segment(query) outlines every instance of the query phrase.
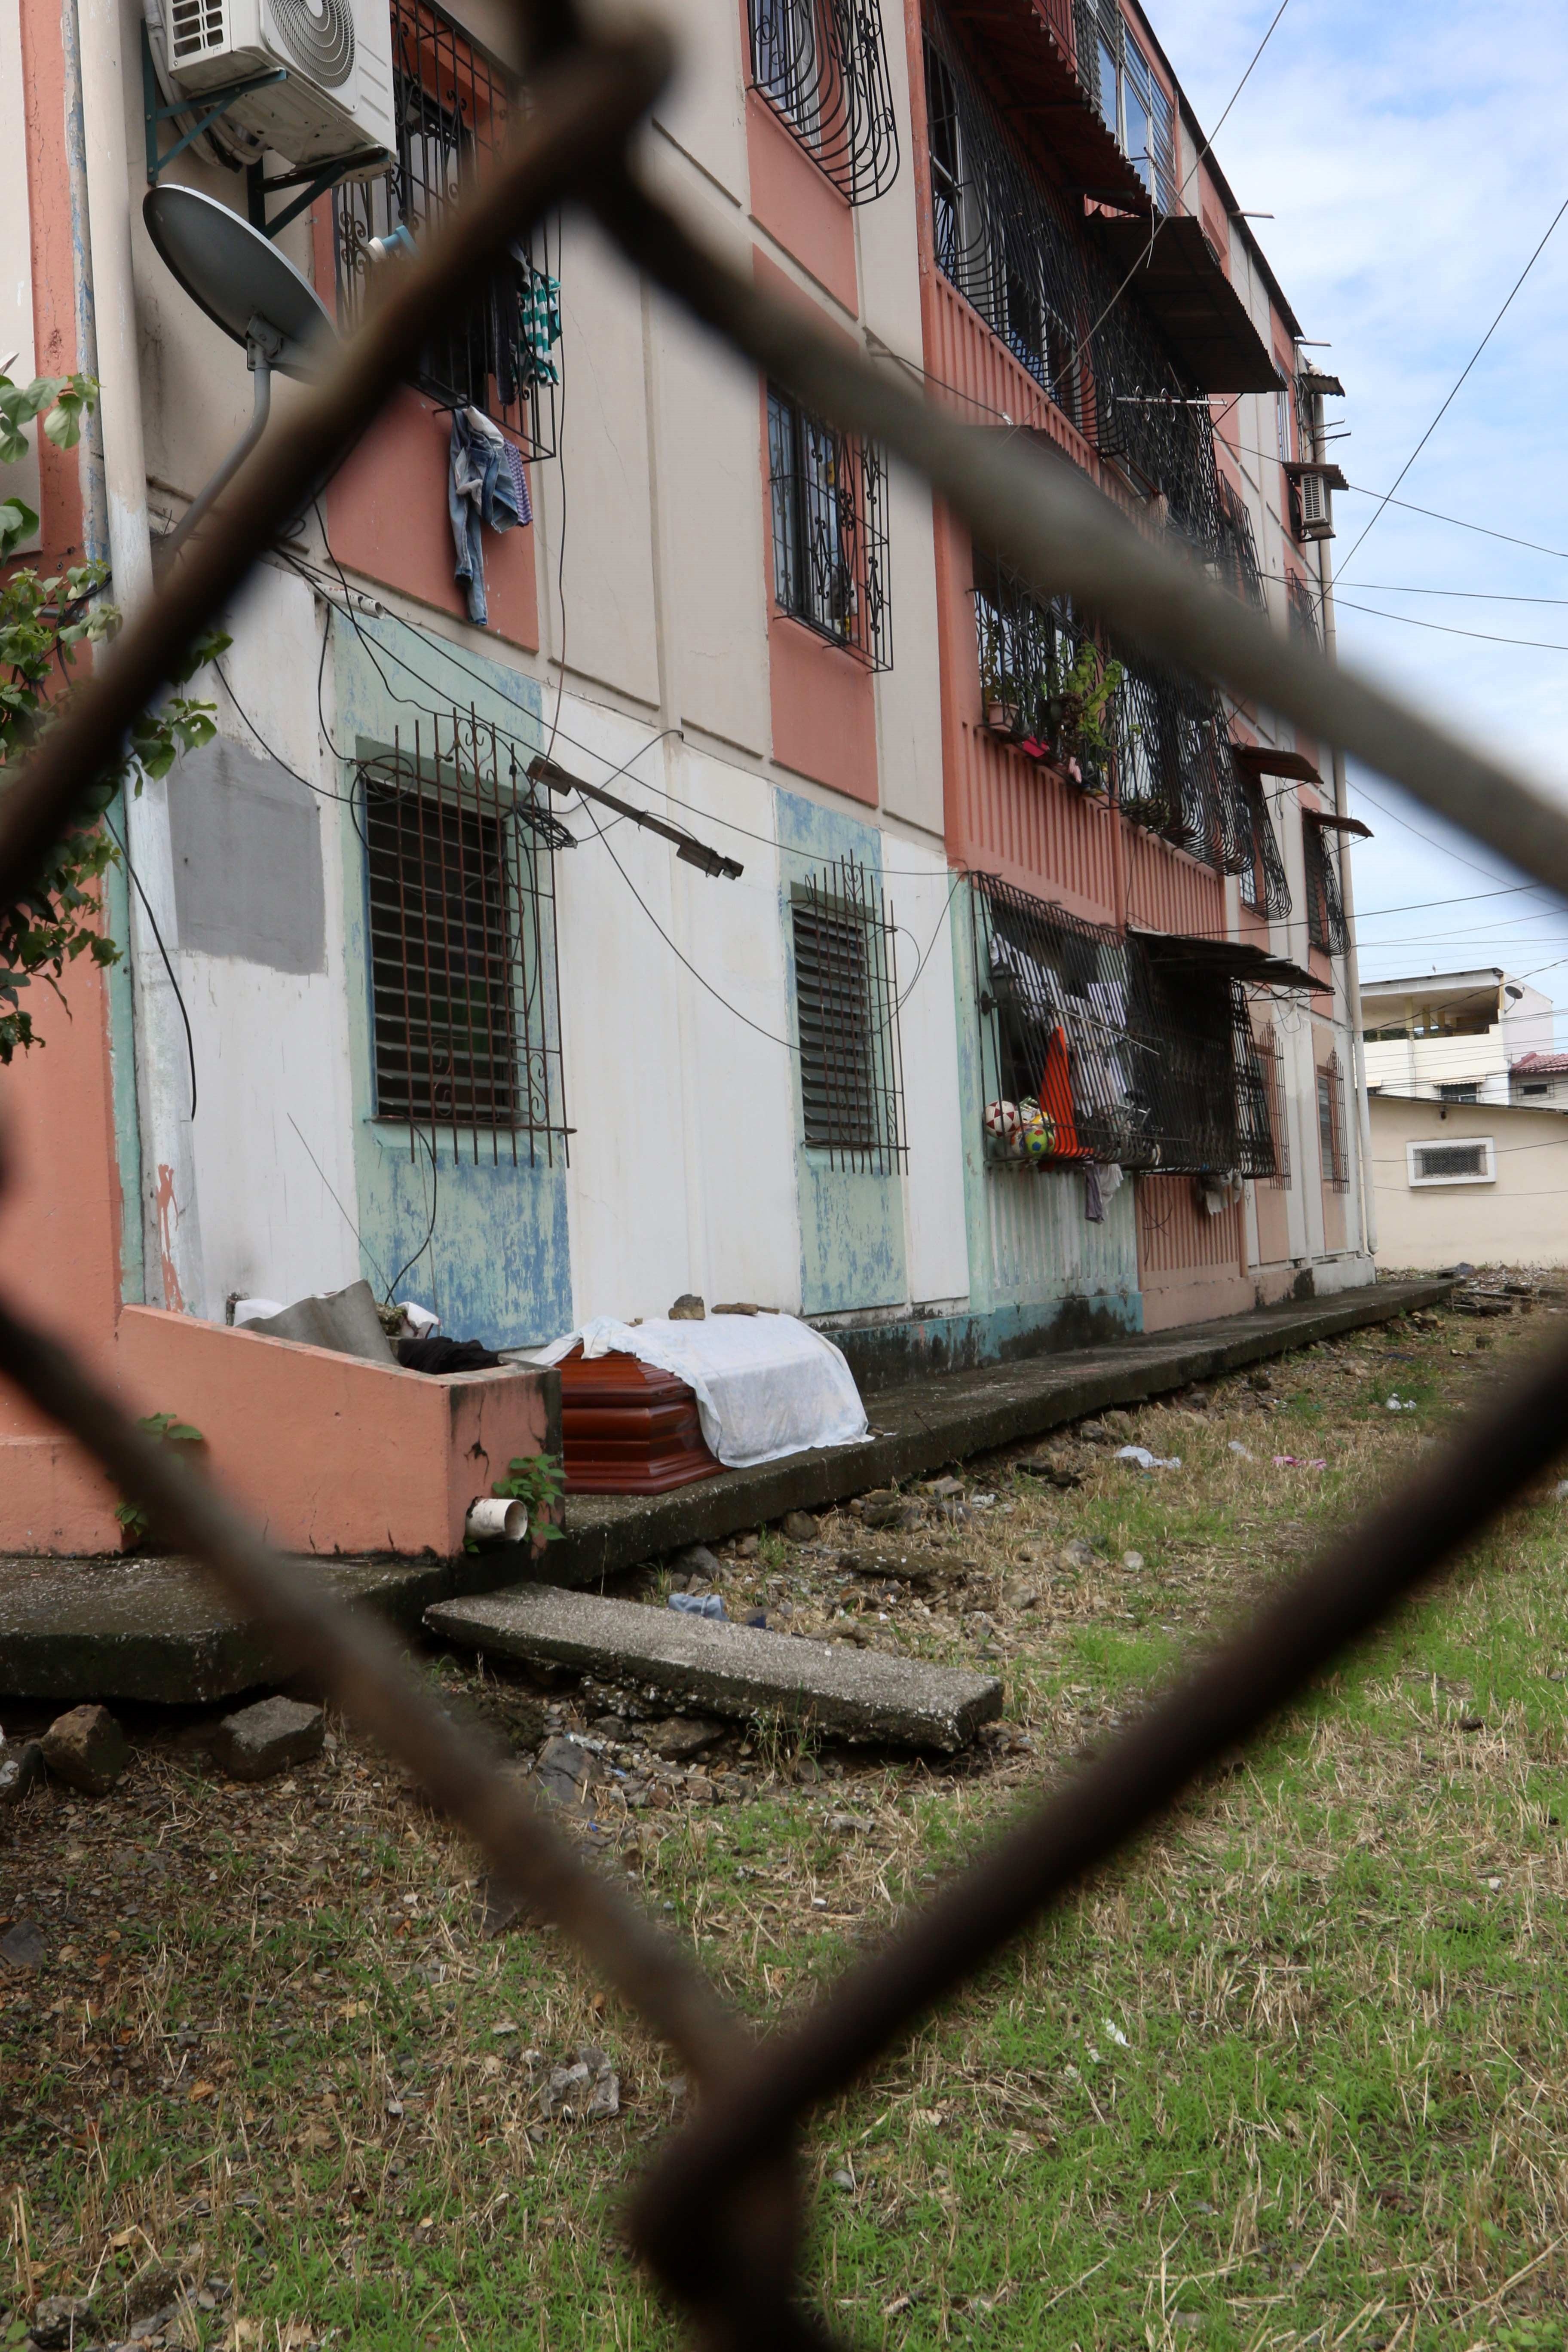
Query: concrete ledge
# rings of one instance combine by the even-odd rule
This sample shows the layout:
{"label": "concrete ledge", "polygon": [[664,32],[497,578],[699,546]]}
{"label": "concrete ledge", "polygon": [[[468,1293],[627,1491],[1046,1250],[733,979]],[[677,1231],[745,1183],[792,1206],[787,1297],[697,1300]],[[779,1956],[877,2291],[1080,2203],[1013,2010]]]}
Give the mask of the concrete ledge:
{"label": "concrete ledge", "polygon": [[550,1580],[562,1586],[594,1586],[647,1559],[699,1541],[710,1542],[780,1517],[790,1508],[816,1508],[896,1480],[928,1475],[956,1459],[1038,1436],[1072,1421],[1232,1372],[1347,1330],[1390,1320],[1414,1307],[1440,1303],[1453,1285],[1436,1280],[1363,1286],[1325,1299],[1292,1300],[1237,1316],[1003,1366],[993,1365],[882,1391],[867,1401],[875,1436],[858,1446],[816,1451],[717,1477],[659,1497],[578,1496],[568,1502],[565,1538],[548,1547]]}
{"label": "concrete ledge", "polygon": [[658,1608],[542,1586],[525,1586],[510,1592],[436,1606],[426,1612],[426,1623],[435,1634],[459,1646],[573,1668],[616,1683],[655,1687],[679,1706],[742,1719],[776,1712],[847,1739],[952,1750],[969,1743],[981,1725],[1000,1713],[1002,1692],[998,1679],[864,1649],[689,1617]]}
{"label": "concrete ledge", "polygon": [[[577,1497],[567,1504],[565,1538],[550,1545],[541,1564],[525,1546],[412,1559],[314,1559],[311,1568],[347,1600],[374,1608],[411,1633],[432,1603],[537,1579],[541,1565],[554,1587],[591,1587],[653,1556],[773,1521],[792,1507],[816,1507],[1005,1444],[1027,1441],[1074,1419],[1117,1405],[1136,1402],[1444,1299],[1452,1284],[1437,1279],[1361,1287],[1331,1298],[1286,1303],[1218,1322],[917,1382],[875,1395],[868,1408],[877,1436],[857,1447],[813,1452],[652,1498]],[[278,1679],[289,1670],[256,1630],[236,1620],[203,1580],[178,1560],[135,1555],[84,1559],[0,1556],[0,1696],[206,1704]],[[396,1443],[396,1431],[382,1431],[382,1449]]]}

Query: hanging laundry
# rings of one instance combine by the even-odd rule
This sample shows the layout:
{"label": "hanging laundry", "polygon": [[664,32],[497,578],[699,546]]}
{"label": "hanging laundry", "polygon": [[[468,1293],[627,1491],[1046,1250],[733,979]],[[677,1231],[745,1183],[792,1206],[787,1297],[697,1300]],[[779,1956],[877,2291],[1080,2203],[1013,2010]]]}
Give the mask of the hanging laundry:
{"label": "hanging laundry", "polygon": [[449,514],[456,552],[455,580],[466,589],[469,619],[480,627],[489,624],[481,527],[487,525],[500,533],[531,520],[531,504],[521,457],[497,425],[472,407],[452,413],[448,498]]}
{"label": "hanging laundry", "polygon": [[1094,1161],[1087,1161],[1084,1166],[1085,1214],[1088,1221],[1099,1223],[1104,1223],[1104,1209],[1099,1171]]}
{"label": "hanging laundry", "polygon": [[1055,1128],[1054,1156],[1058,1159],[1089,1157],[1078,1136],[1066,1029],[1058,1025],[1053,1029],[1047,1041],[1039,1094],[1039,1105]]}
{"label": "hanging laundry", "polygon": [[520,303],[519,372],[524,384],[560,383],[559,371],[552,354],[562,337],[559,280],[536,269],[524,258],[525,270]]}

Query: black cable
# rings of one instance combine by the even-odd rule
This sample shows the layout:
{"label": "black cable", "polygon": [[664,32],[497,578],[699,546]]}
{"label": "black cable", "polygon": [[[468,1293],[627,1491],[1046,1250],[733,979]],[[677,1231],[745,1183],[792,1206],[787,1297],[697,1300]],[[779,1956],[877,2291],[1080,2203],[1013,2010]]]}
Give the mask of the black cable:
{"label": "black cable", "polygon": [[295,781],[317,796],[349,807],[357,829],[357,800],[354,794],[340,794],[312,782],[286,761],[268,744],[238,698],[223,666],[221,656],[216,656],[213,665],[235,709],[264,753]]}
{"label": "black cable", "polygon": [[187,1045],[191,1087],[190,1120],[195,1121],[197,1106],[197,1080],[193,1033],[183,993],[151,904],[135,871],[126,841],[121,839],[106,811],[102,819],[120,850],[129,877],[142,902],[179,1007]]}
{"label": "black cable", "polygon": [[564,461],[564,444],[567,413],[566,390],[565,318],[563,310],[560,344],[557,457],[560,482],[561,510],[557,556],[557,595],[561,619],[561,635],[555,708],[545,757],[552,757],[559,730],[563,698],[567,644],[567,622],[564,594],[564,560],[567,521],[567,480]]}
{"label": "black cable", "polygon": [[384,1303],[390,1305],[397,1285],[428,1250],[433,1237],[438,1207],[438,1162],[433,1141],[425,1136],[423,1129],[416,1126],[413,1130],[429,1153],[432,1171],[432,1188],[430,1215],[425,1238],[419,1248],[398,1271],[387,1286]]}

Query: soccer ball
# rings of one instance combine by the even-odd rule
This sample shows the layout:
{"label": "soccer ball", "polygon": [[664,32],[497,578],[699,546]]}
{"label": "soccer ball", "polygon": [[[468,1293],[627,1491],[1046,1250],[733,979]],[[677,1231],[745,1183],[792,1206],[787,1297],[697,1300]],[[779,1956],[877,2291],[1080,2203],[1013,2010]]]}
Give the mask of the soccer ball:
{"label": "soccer ball", "polygon": [[1023,1147],[1026,1157],[1034,1161],[1040,1161],[1051,1156],[1054,1151],[1056,1139],[1054,1124],[1047,1113],[1037,1112],[1026,1127],[1023,1133]]}
{"label": "soccer ball", "polygon": [[985,1115],[985,1128],[988,1134],[1011,1149],[1016,1149],[1022,1123],[1017,1106],[1010,1101],[998,1100],[989,1103]]}

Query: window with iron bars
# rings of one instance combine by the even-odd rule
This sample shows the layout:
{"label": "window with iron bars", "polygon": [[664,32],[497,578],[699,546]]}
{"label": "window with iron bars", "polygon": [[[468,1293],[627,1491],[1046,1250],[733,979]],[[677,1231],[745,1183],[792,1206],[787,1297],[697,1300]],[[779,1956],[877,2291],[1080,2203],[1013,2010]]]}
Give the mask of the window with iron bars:
{"label": "window with iron bars", "polygon": [[1047,759],[1084,790],[1105,792],[1109,783],[1109,761],[1074,724],[1074,710],[1063,692],[1084,646],[1093,644],[1092,636],[1075,617],[1069,599],[1046,600],[997,560],[974,555],[974,607],[983,717],[992,731],[1018,743],[1037,758]]}
{"label": "window with iron bars", "polygon": [[1126,674],[1116,701],[1118,802],[1127,817],[1221,871],[1244,875],[1261,855],[1255,820],[1232,750],[1225,710],[1216,691],[1188,673],[1160,667],[1131,654],[1121,654]]}
{"label": "window with iron bars", "polygon": [[1342,954],[1349,946],[1350,935],[1339,875],[1337,845],[1331,839],[1328,829],[1314,821],[1310,813],[1303,812],[1302,835],[1309,945],[1331,955]]}
{"label": "window with iron bars", "polygon": [[870,201],[893,186],[900,162],[896,118],[879,0],[748,0],[752,86],[770,102],[798,143],[854,206]]}
{"label": "window with iron bars", "polygon": [[566,837],[495,732],[469,713],[416,722],[413,736],[360,760],[358,779],[365,856],[375,1116],[409,1126],[411,1153],[420,1133],[449,1129],[455,1156],[552,1163],[566,1144],[554,922],[553,850]]}
{"label": "window with iron bars", "polygon": [[[346,325],[357,320],[374,261],[370,242],[402,227],[416,239],[484,175],[523,100],[509,77],[433,0],[392,0],[392,48],[396,161],[385,173],[340,184],[332,194],[339,317]],[[425,349],[416,379],[418,388],[444,407],[474,407],[500,426],[530,458],[550,457],[557,447],[561,331],[558,226],[539,224],[513,244],[511,257],[478,310],[454,319]]]}
{"label": "window with iron bars", "polygon": [[1306,581],[1298,574],[1288,572],[1286,581],[1288,623],[1290,634],[1313,649],[1321,649],[1321,642],[1318,601]]}
{"label": "window with iron bars", "polygon": [[1147,55],[1127,25],[1115,0],[1076,0],[1075,14],[1079,76],[1105,123],[1139,174],[1161,213],[1170,214],[1179,210],[1173,110]]}
{"label": "window with iron bars", "polygon": [[1222,476],[1216,476],[1216,512],[1217,536],[1214,569],[1220,583],[1242,602],[1259,611],[1266,609],[1266,593],[1250,518],[1243,495]]}
{"label": "window with iron bars", "polygon": [[[1089,1159],[1134,1169],[1273,1175],[1277,1165],[1263,1074],[1245,992],[1222,972],[1159,962],[1143,940],[1083,919],[994,877],[971,876],[976,996],[980,1014],[984,1150],[992,1163],[1047,1167]],[[1055,1149],[1033,1162],[1026,1158],[1028,1107],[1052,1095],[1059,1113],[1064,1085],[1070,1102],[1070,1139],[1054,1118]],[[1058,1076],[1048,1087],[1047,1064],[1053,1060]]]}
{"label": "window with iron bars", "polygon": [[1237,764],[1240,790],[1251,818],[1254,854],[1239,869],[1240,896],[1244,904],[1277,921],[1291,913],[1293,899],[1262,781]]}
{"label": "window with iron bars", "polygon": [[792,887],[790,907],[804,1139],[808,1149],[824,1150],[831,1168],[882,1174],[895,1173],[907,1158],[894,944],[895,928],[874,871],[851,859],[840,859]]}
{"label": "window with iron bars", "polygon": [[892,637],[887,592],[889,566],[882,459],[875,445],[828,427],[788,395],[768,387],[768,426],[773,593],[777,607],[877,671],[892,667]]}
{"label": "window with iron bars", "polygon": [[1217,488],[1212,415],[1196,386],[1184,380],[1135,299],[1121,299],[1117,280],[1085,241],[1080,210],[1075,216],[1004,114],[936,0],[929,0],[925,44],[933,249],[938,268],[1070,419],[1148,497],[1164,499],[1168,520],[1208,561],[1217,551]]}
{"label": "window with iron bars", "polygon": [[1322,1181],[1331,1190],[1342,1192],[1349,1189],[1349,1171],[1344,1076],[1338,1054],[1333,1052],[1326,1065],[1318,1066],[1316,1076],[1318,1122]]}
{"label": "window with iron bars", "polygon": [[1256,1049],[1262,1073],[1274,1163],[1273,1172],[1267,1180],[1275,1189],[1289,1189],[1291,1178],[1284,1051],[1282,1042],[1273,1023],[1268,1021],[1256,1033]]}

